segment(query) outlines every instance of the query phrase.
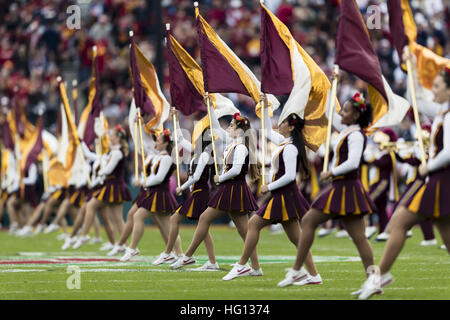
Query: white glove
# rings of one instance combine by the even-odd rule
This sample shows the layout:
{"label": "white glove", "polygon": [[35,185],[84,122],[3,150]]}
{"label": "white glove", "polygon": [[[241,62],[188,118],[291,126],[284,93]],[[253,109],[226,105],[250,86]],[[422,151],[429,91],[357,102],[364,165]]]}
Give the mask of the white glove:
{"label": "white glove", "polygon": [[101,117],[98,117],[94,119],[94,130],[95,132],[98,137],[102,137],[105,133],[105,130],[103,122]]}

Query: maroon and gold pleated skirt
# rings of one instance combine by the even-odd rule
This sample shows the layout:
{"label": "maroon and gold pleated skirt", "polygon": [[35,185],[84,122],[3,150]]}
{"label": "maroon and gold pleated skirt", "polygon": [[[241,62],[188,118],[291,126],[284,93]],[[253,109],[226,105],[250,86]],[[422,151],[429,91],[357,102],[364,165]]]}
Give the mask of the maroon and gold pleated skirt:
{"label": "maroon and gold pleated skirt", "polygon": [[59,201],[63,201],[64,199],[68,197],[69,193],[69,189],[67,188],[62,188],[57,190],[52,194],[52,196],[53,198]]}
{"label": "maroon and gold pleated skirt", "polygon": [[210,196],[210,192],[208,186],[204,186],[193,190],[190,196],[183,204],[179,206],[176,212],[185,217],[194,220],[198,220],[201,214],[207,209]]}
{"label": "maroon and gold pleated skirt", "polygon": [[170,190],[169,186],[169,182],[157,186],[153,186],[148,188],[145,193],[136,203],[139,208],[143,208],[151,212],[172,213],[178,208],[178,204],[174,196]]}
{"label": "maroon and gold pleated skirt", "polygon": [[319,193],[311,204],[312,207],[321,211],[326,214],[335,216],[360,215],[371,214],[376,211],[376,207],[361,183],[360,179],[337,179],[322,190]]}
{"label": "maroon and gold pleated skirt", "polygon": [[106,180],[103,186],[94,192],[92,196],[101,201],[112,204],[120,204],[127,201],[131,201],[132,199],[129,189],[124,181],[110,180]]}
{"label": "maroon and gold pleated skirt", "polygon": [[89,194],[89,189],[86,187],[76,188],[70,195],[69,198],[70,203],[75,206],[77,207],[81,207],[85,203],[87,196],[88,192]]}
{"label": "maroon and gold pleated skirt", "polygon": [[301,219],[311,206],[301,193],[295,181],[294,181],[283,187],[272,191],[271,190],[272,197],[255,213],[265,220],[269,220],[273,223],[278,223],[294,219]]}
{"label": "maroon and gold pleated skirt", "polygon": [[404,202],[404,206],[409,210],[426,218],[433,219],[437,219],[450,216],[450,202],[449,198],[450,182],[450,167],[447,167],[438,171],[430,173],[428,182],[424,183],[410,196],[408,200]]}
{"label": "maroon and gold pleated skirt", "polygon": [[250,212],[258,210],[258,206],[256,200],[253,195],[245,180],[230,180],[224,182],[219,185],[214,194],[208,203],[208,206],[220,210],[230,212]]}
{"label": "maroon and gold pleated skirt", "polygon": [[37,198],[36,185],[34,184],[32,185],[25,185],[23,189],[20,190],[20,200],[28,203],[34,207],[38,205],[39,201],[38,196]]}

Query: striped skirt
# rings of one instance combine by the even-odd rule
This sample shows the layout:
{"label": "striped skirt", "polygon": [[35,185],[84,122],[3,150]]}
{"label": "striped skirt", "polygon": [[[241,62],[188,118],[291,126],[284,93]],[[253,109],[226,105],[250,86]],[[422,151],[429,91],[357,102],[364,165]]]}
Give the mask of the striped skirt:
{"label": "striped skirt", "polygon": [[176,212],[185,217],[194,220],[198,220],[201,214],[207,209],[210,196],[210,192],[207,185],[206,187],[200,188],[192,191],[191,195],[183,204],[179,206]]}
{"label": "striped skirt", "polygon": [[383,179],[379,181],[370,186],[369,191],[370,198],[374,201],[382,195],[387,196],[387,192],[389,192],[389,184],[388,180],[384,179]]}
{"label": "striped skirt", "polygon": [[359,215],[372,214],[376,209],[375,205],[361,183],[360,179],[339,179],[334,181],[319,193],[311,205],[312,207],[321,211],[326,214],[336,216]]}
{"label": "striped skirt", "polygon": [[69,193],[69,189],[67,188],[62,188],[57,190],[52,194],[52,196],[53,198],[59,201],[63,201],[67,196],[68,198]]}
{"label": "striped skirt", "polygon": [[295,181],[283,187],[275,190],[271,191],[272,197],[255,213],[265,220],[269,220],[273,223],[277,223],[287,221],[293,219],[301,219],[309,209],[310,205],[299,190]]}
{"label": "striped skirt", "polygon": [[223,183],[219,185],[214,194],[208,203],[208,206],[220,210],[230,212],[250,212],[258,210],[258,206],[256,201],[250,189],[245,181],[239,180],[230,180]]}
{"label": "striped skirt", "polygon": [[178,204],[172,192],[170,192],[169,183],[166,183],[156,186],[149,187],[145,192],[144,196],[141,197],[136,203],[139,208],[143,208],[151,212],[172,213],[178,208]]}
{"label": "striped skirt", "polygon": [[450,167],[438,171],[430,173],[428,181],[415,189],[417,189],[404,203],[408,210],[430,219],[438,219],[444,217],[448,217],[450,214],[450,203],[449,199],[450,181]]}
{"label": "striped skirt", "polygon": [[132,200],[131,194],[125,182],[124,181],[120,181],[106,180],[104,186],[94,192],[92,196],[101,201],[112,204],[120,204],[124,202]]}
{"label": "striped skirt", "polygon": [[75,206],[78,207],[82,207],[86,200],[87,196],[88,192],[89,194],[89,189],[86,187],[82,187],[78,189],[76,189],[70,194],[69,199],[70,203]]}
{"label": "striped skirt", "polygon": [[406,187],[404,191],[399,198],[398,202],[394,205],[393,212],[398,208],[405,205],[408,200],[409,202],[411,198],[424,183],[425,183],[424,180],[418,179],[413,182],[409,183]]}
{"label": "striped skirt", "polygon": [[36,185],[34,184],[32,185],[25,185],[24,188],[20,190],[20,200],[26,202],[30,204],[34,207],[38,205],[39,201],[36,191]]}

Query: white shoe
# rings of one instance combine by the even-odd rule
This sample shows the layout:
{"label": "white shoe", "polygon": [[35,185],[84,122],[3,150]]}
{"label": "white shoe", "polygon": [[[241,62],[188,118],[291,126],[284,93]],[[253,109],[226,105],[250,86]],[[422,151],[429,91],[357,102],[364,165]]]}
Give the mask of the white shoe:
{"label": "white shoe", "polygon": [[28,225],[25,225],[21,230],[17,232],[18,235],[22,237],[28,237],[32,235],[32,227]]}
{"label": "white shoe", "polygon": [[120,261],[124,262],[129,260],[134,256],[136,256],[140,254],[140,251],[137,249],[126,248],[125,253],[120,259]]}
{"label": "white shoe", "polygon": [[376,233],[376,227],[374,226],[368,226],[367,228],[366,226],[365,232],[366,238],[369,239]]}
{"label": "white shoe", "polygon": [[445,250],[447,250],[446,246],[444,245],[446,244],[442,244],[439,248]]}
{"label": "white shoe", "polygon": [[65,240],[67,238],[71,236],[67,233],[63,233],[57,236],[57,240]]}
{"label": "white shoe", "polygon": [[230,226],[228,227],[235,228],[235,225],[233,221],[230,221],[228,225]]}
{"label": "white shoe", "polygon": [[271,224],[269,228],[269,232],[272,234],[281,234],[283,232],[283,228],[282,224],[278,223],[279,224]]}
{"label": "white shoe", "polygon": [[348,232],[345,230],[341,230],[337,232],[335,236],[337,238],[348,238],[349,236]]}
{"label": "white shoe", "polygon": [[371,274],[367,279],[360,290],[358,300],[365,300],[369,299],[372,295],[377,294],[382,294],[383,292],[382,288],[383,288],[392,283],[394,279],[391,274],[388,272],[380,276],[377,274]]}
{"label": "white shoe", "polygon": [[411,230],[409,230],[406,234],[407,238],[411,238],[413,234]]}
{"label": "white shoe", "polygon": [[329,229],[325,228],[321,228],[318,232],[318,237],[324,237],[334,232],[335,230],[335,228],[331,228]]}
{"label": "white shoe", "polygon": [[432,239],[430,240],[424,240],[420,242],[420,245],[423,246],[435,246],[437,245],[437,241],[436,239]]}
{"label": "white shoe", "polygon": [[107,256],[113,256],[120,253],[124,253],[126,250],[126,246],[124,245],[115,244],[112,250],[107,253]]}
{"label": "white shoe", "polygon": [[377,242],[387,241],[389,237],[389,233],[385,232],[383,232],[379,234],[374,240]]}
{"label": "white shoe", "polygon": [[90,237],[88,235],[83,237],[83,236],[78,237],[77,241],[74,244],[72,248],[75,249],[76,249],[80,248],[83,244],[87,243],[90,239]]}
{"label": "white shoe", "polygon": [[168,254],[164,252],[162,252],[159,256],[152,264],[153,265],[159,265],[165,263],[169,263],[171,264],[177,261],[178,259],[178,257],[174,254],[172,253]]}
{"label": "white shoe", "polygon": [[66,237],[65,241],[62,247],[61,248],[62,250],[66,250],[72,246],[77,240],[77,237]]}
{"label": "white shoe", "polygon": [[15,222],[11,224],[9,229],[9,233],[10,235],[14,235],[17,231],[19,227],[18,223],[16,222]]}
{"label": "white shoe", "polygon": [[51,223],[51,224],[46,227],[44,231],[44,234],[48,234],[52,232],[58,231],[60,227],[59,225]]}
{"label": "white shoe", "polygon": [[33,236],[40,234],[44,229],[44,225],[42,224],[38,224],[35,229],[33,233]]}
{"label": "white shoe", "polygon": [[298,286],[307,285],[316,285],[321,284],[323,283],[320,274],[318,274],[315,276],[313,276],[308,273],[307,277],[304,279],[293,283],[293,285],[300,285]]}
{"label": "white shoe", "polygon": [[101,247],[99,250],[102,251],[109,251],[113,249],[114,248],[114,244],[113,244],[109,242],[105,242]]}
{"label": "white shoe", "polygon": [[96,237],[92,238],[89,242],[89,244],[95,244],[102,243],[102,238],[100,237]]}
{"label": "white shoe", "polygon": [[228,274],[223,277],[222,280],[228,281],[238,277],[247,276],[249,276],[252,270],[248,264],[242,265],[236,263]]}
{"label": "white shoe", "polygon": [[178,260],[171,264],[170,267],[172,269],[178,269],[184,266],[188,265],[193,264],[196,262],[194,258],[192,257],[187,257],[187,256],[183,254]]}
{"label": "white shoe", "polygon": [[264,275],[262,270],[261,268],[257,270],[256,270],[252,268],[249,275],[252,276],[262,276]]}
{"label": "white shoe", "polygon": [[220,270],[219,266],[217,262],[213,264],[209,261],[207,261],[204,265],[195,269],[196,270],[202,271],[211,270]]}
{"label": "white shoe", "polygon": [[299,270],[295,270],[291,268],[290,267],[284,279],[278,283],[279,288],[280,287],[285,287],[291,285],[296,282],[300,281],[308,276],[308,274],[303,267]]}

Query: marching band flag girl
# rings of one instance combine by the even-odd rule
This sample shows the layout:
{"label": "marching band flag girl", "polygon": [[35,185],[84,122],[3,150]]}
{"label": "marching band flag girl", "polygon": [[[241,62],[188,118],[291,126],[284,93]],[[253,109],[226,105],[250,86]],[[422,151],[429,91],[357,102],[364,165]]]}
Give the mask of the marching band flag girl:
{"label": "marching band flag girl", "polygon": [[372,122],[372,107],[358,92],[350,100],[345,103],[340,115],[335,114],[333,118],[333,126],[340,132],[337,143],[333,148],[333,169],[321,173],[320,177],[321,181],[331,178],[332,182],[320,192],[311,205],[311,208],[302,219],[302,232],[298,246],[297,257],[293,267],[287,273],[284,280],[278,283],[281,288],[292,284],[305,276],[306,272],[302,267],[314,240],[315,229],[321,224],[330,219],[340,218],[357,248],[365,270],[373,263],[373,253],[365,234],[363,215],[372,214],[376,208],[363,186],[361,182],[359,168],[363,157],[363,153],[366,143],[366,137],[363,130]]}
{"label": "marching band flag girl", "polygon": [[[279,133],[273,131],[269,119],[268,109],[265,108],[265,136],[278,146],[273,155],[270,175],[272,179],[270,183],[261,187],[261,193],[271,192],[271,196],[249,221],[248,230],[241,259],[222,280],[230,280],[237,277],[250,275],[251,269],[247,262],[258,243],[260,230],[273,223],[281,223],[290,241],[297,247],[300,233],[299,219],[307,212],[310,206],[299,190],[296,180],[297,172],[301,174],[303,180],[310,174],[302,130],[304,126],[304,120],[294,113],[288,116],[279,127]],[[311,254],[308,253],[307,266],[312,278],[309,283],[322,283],[321,278],[315,268]]]}

